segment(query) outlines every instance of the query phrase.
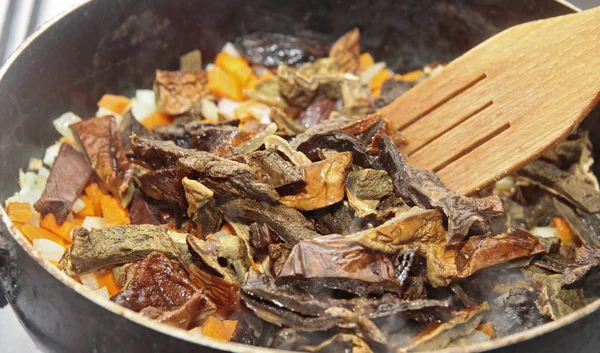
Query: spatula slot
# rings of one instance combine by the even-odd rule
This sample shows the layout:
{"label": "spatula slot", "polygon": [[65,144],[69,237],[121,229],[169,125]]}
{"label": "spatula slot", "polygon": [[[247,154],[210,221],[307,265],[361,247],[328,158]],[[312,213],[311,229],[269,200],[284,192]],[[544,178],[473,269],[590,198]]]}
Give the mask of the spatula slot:
{"label": "spatula slot", "polygon": [[473,151],[488,141],[498,136],[510,128],[510,122],[505,123],[496,129],[485,135],[481,135],[478,139],[467,148],[463,150],[459,153],[455,155],[444,161],[437,166],[433,168],[433,171],[437,173],[438,172],[459,159]]}
{"label": "spatula slot", "polygon": [[401,130],[410,125],[413,124],[437,109],[438,108],[472,87],[486,78],[486,74],[484,73],[474,79],[461,88],[458,89],[447,96],[437,103],[431,106],[431,107],[420,114],[416,115],[414,118],[399,126],[398,130]]}

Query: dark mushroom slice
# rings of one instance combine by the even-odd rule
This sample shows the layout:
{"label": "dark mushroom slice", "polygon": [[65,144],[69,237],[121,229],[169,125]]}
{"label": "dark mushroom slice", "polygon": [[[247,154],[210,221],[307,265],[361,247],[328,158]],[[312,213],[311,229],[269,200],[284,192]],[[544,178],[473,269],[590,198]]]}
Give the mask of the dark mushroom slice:
{"label": "dark mushroom slice", "polygon": [[508,296],[504,299],[502,307],[495,309],[491,316],[490,316],[494,325],[495,331],[497,337],[502,337],[524,331],[543,324],[550,321],[550,319],[542,315],[535,304],[537,297],[533,291],[525,288],[515,288],[510,290]]}
{"label": "dark mushroom slice", "polygon": [[183,177],[182,182],[188,206],[187,214],[193,221],[197,225],[197,229],[202,235],[206,236],[215,232],[220,228],[222,221],[222,216],[213,197],[214,193],[198,181]]}
{"label": "dark mushroom slice", "polygon": [[133,171],[127,158],[122,144],[121,135],[117,127],[116,119],[112,116],[105,116],[81,121],[70,126],[79,143],[82,147],[89,161],[100,180],[102,187],[109,191],[120,201],[122,205],[127,205],[131,199],[134,189],[132,183]]}
{"label": "dark mushroom slice", "polygon": [[302,108],[307,107],[318,94],[323,94],[331,98],[336,99],[340,97],[340,83],[344,80],[354,80],[358,81],[358,78],[352,75],[345,75],[340,72],[337,62],[331,58],[324,58],[311,63],[304,64],[300,68],[296,69],[291,67],[283,66],[278,67],[278,74],[279,90],[281,95],[290,105]]}
{"label": "dark mushroom slice", "polygon": [[183,71],[199,70],[202,66],[202,54],[200,50],[196,49],[196,50],[191,51],[180,56],[180,70]]}
{"label": "dark mushroom slice", "polygon": [[123,114],[118,126],[121,135],[122,143],[123,147],[125,151],[131,151],[131,144],[130,137],[134,134],[137,136],[148,139],[153,139],[154,135],[145,127],[140,123],[135,118],[132,113],[131,108]]}
{"label": "dark mushroom slice", "polygon": [[260,181],[255,178],[250,167],[242,163],[224,159],[212,154],[198,151],[195,156],[179,159],[177,168],[186,174],[191,179],[198,179],[201,183],[214,192],[219,198],[228,199],[238,198],[240,197],[272,202],[278,199],[279,195],[272,187]]}
{"label": "dark mushroom slice", "polygon": [[203,287],[207,295],[219,308],[228,312],[236,312],[240,310],[240,306],[241,300],[240,295],[241,285],[237,282],[228,282],[221,278],[203,271],[195,265],[186,266],[186,269],[192,281],[199,287]]}
{"label": "dark mushroom slice", "polygon": [[127,308],[135,311],[139,311],[147,307],[153,307],[165,311],[172,311],[187,303],[200,288],[195,285],[190,279],[186,271],[177,261],[173,261],[161,253],[157,252],[152,252],[140,262],[133,277],[126,287],[120,292],[114,295],[111,300]]}
{"label": "dark mushroom slice", "polygon": [[292,248],[288,244],[282,243],[276,244],[270,244],[267,249],[268,254],[271,261],[271,270],[274,275],[277,276],[280,274],[291,252]]}
{"label": "dark mushroom slice", "polygon": [[520,268],[525,278],[528,279],[535,289],[537,294],[536,305],[542,314],[549,317],[553,320],[556,320],[575,311],[576,310],[586,305],[584,294],[582,289],[566,289],[562,288],[562,284],[564,276],[561,274],[556,274],[532,265],[526,267]]}
{"label": "dark mushroom slice", "polygon": [[570,227],[577,235],[580,238],[581,242],[600,247],[600,219],[597,215],[586,212],[580,209],[576,210],[573,209],[568,205],[564,203],[557,198],[553,198],[553,205],[561,216],[568,222]]}
{"label": "dark mushroom slice", "polygon": [[563,286],[567,288],[571,288],[582,285],[586,278],[597,280],[597,275],[600,271],[600,250],[592,245],[585,244],[577,249],[575,261],[573,265],[569,266],[564,274]]}
{"label": "dark mushroom slice", "polygon": [[346,183],[346,191],[348,202],[358,217],[364,217],[371,214],[377,214],[377,208],[381,199],[386,196],[392,193],[393,188],[391,179],[386,171],[370,169],[364,169],[356,171],[351,171],[348,175]]}
{"label": "dark mushroom slice", "polygon": [[249,232],[249,242],[252,247],[257,250],[262,250],[267,249],[270,245],[275,244],[279,242],[279,238],[267,225],[263,223],[259,223],[255,222],[250,225]]}
{"label": "dark mushroom slice", "polygon": [[299,151],[304,153],[310,160],[315,161],[319,160],[319,151],[323,149],[328,149],[340,152],[351,152],[353,164],[365,168],[381,169],[377,157],[367,153],[367,145],[361,140],[346,132],[338,130],[313,135],[303,142],[299,143],[296,148]]}
{"label": "dark mushroom slice", "polygon": [[381,90],[381,94],[379,98],[375,100],[374,104],[377,109],[380,109],[388,105],[394,101],[405,93],[413,87],[411,83],[393,79],[387,79],[383,84]]}
{"label": "dark mushroom slice", "polygon": [[313,163],[304,167],[305,185],[299,188],[299,192],[280,197],[280,202],[290,207],[304,211],[308,211],[322,208],[336,203],[344,199],[345,191],[346,178],[352,166],[352,155],[347,151],[342,153],[337,153],[331,157],[325,160]]}
{"label": "dark mushroom slice", "polygon": [[393,125],[391,122],[385,119],[383,115],[379,113],[375,113],[364,118],[351,123],[341,128],[341,130],[345,131],[359,138],[368,144],[372,143],[373,138],[377,135],[385,135],[391,138],[393,142],[396,146],[399,146],[405,142],[405,138],[400,133]]}
{"label": "dark mushroom slice", "polygon": [[134,195],[129,205],[129,211],[130,223],[135,225],[137,224],[141,224],[160,225],[161,223],[160,218],[156,215],[160,213],[160,210],[148,202],[143,195],[143,193],[138,190],[134,194]]}
{"label": "dark mushroom slice", "polygon": [[303,241],[294,246],[290,255],[276,281],[277,285],[288,284],[300,287],[312,292],[318,292],[325,288],[341,290],[361,296],[372,294],[382,294],[386,292],[400,293],[402,289],[400,284],[394,275],[394,269],[391,261],[385,255],[370,252],[355,242],[348,239],[341,235],[329,235],[314,239]]}
{"label": "dark mushroom slice", "polygon": [[237,128],[240,121],[236,119],[217,122],[209,122],[205,120],[197,120],[196,118],[190,117],[189,121],[176,121],[171,124],[164,125],[155,127],[152,133],[162,140],[170,140],[180,147],[189,148],[189,144],[192,139],[193,132],[199,130],[215,128]]}
{"label": "dark mushroom slice", "polygon": [[183,329],[188,330],[196,326],[205,319],[216,312],[217,306],[201,291],[196,291],[188,301],[176,309],[168,311],[151,306],[143,308],[140,312],[142,315],[151,319],[165,324]]}
{"label": "dark mushroom slice", "polygon": [[333,234],[339,234],[348,235],[379,225],[374,216],[361,217],[357,217],[354,210],[350,205],[348,201],[343,201],[328,207],[311,212],[310,216],[315,222],[315,228],[319,233],[324,235]]}
{"label": "dark mushroom slice", "polygon": [[178,160],[182,158],[195,155],[196,151],[189,149],[180,147],[169,141],[150,140],[133,135],[131,137],[131,147],[135,157],[141,160],[152,168],[155,169],[171,168],[175,167]]}
{"label": "dark mushroom slice", "polygon": [[185,208],[186,202],[182,182],[183,176],[185,175],[175,168],[166,168],[139,174],[135,178],[138,186],[147,196],[155,200],[164,201],[168,202],[169,204],[181,209]]}
{"label": "dark mushroom slice", "polygon": [[298,147],[312,137],[316,135],[328,133],[338,130],[352,122],[354,120],[341,116],[339,117],[327,119],[318,124],[307,129],[305,132],[294,137],[290,144],[294,149],[299,150]]}
{"label": "dark mushroom slice", "polygon": [[338,39],[332,46],[329,52],[329,57],[333,58],[338,64],[342,72],[355,72],[359,70],[360,64],[359,58],[360,56],[360,32],[358,28],[354,28]]}
{"label": "dark mushroom slice", "polygon": [[270,67],[277,67],[283,65],[291,66],[314,61],[319,58],[324,57],[328,55],[328,49],[326,44],[320,39],[315,36],[309,36],[262,32],[257,32],[240,36],[235,39],[234,43],[236,47],[250,62]]}
{"label": "dark mushroom slice", "polygon": [[287,102],[281,94],[279,82],[278,77],[272,77],[257,83],[255,87],[246,91],[246,96],[251,99],[276,107],[283,108],[287,108],[288,106]]}
{"label": "dark mushroom slice", "polygon": [[65,254],[59,263],[60,267],[68,273],[81,274],[110,265],[121,264],[141,260],[153,252],[158,252],[164,254],[172,259],[179,259],[179,253],[173,241],[169,236],[165,228],[151,225],[124,225],[88,230],[82,227],[75,228],[73,232],[73,243],[71,247]]}
{"label": "dark mushroom slice", "polygon": [[67,143],[63,143],[52,168],[45,187],[41,197],[34,205],[35,210],[44,216],[48,214],[53,214],[58,224],[62,224],[68,216],[74,202],[81,194],[93,172],[84,155],[73,147]]}
{"label": "dark mushroom slice", "polygon": [[187,236],[187,244],[192,251],[201,258],[202,262],[224,278],[227,282],[243,281],[249,268],[251,265],[247,249],[242,239],[234,235],[224,235],[216,236],[211,234],[203,240],[191,235]]}
{"label": "dark mushroom slice", "polygon": [[298,211],[294,209],[281,204],[274,205],[269,203],[248,199],[237,199],[228,202],[221,207],[221,210],[225,216],[234,221],[250,224],[257,222],[266,224],[286,243],[290,245],[294,245],[303,240],[315,238],[321,235],[314,230],[313,223]]}
{"label": "dark mushroom slice", "polygon": [[486,232],[490,230],[490,220],[494,217],[499,216],[504,214],[504,209],[502,201],[496,195],[478,199],[460,195],[446,188],[435,173],[409,165],[407,166],[408,176],[408,183],[412,201],[417,205],[427,208],[440,208],[448,217],[448,244],[456,244],[466,236],[470,230],[480,233]]}
{"label": "dark mushroom slice", "polygon": [[306,127],[300,124],[286,114],[282,109],[275,107],[271,108],[269,116],[272,121],[277,124],[279,133],[285,136],[294,136],[303,132],[306,131]]}
{"label": "dark mushroom slice", "polygon": [[154,85],[154,89],[157,107],[168,114],[175,115],[186,113],[199,104],[201,99],[209,95],[207,71],[197,69],[196,70],[180,71],[173,71],[175,72],[157,70]]}
{"label": "dark mushroom slice", "polygon": [[289,162],[279,155],[275,149],[267,149],[253,152],[244,156],[245,163],[251,168],[253,174],[257,179],[270,186],[276,189],[288,185],[301,184],[305,182],[305,176],[304,169]]}
{"label": "dark mushroom slice", "polygon": [[595,213],[600,212],[600,193],[595,186],[590,184],[581,178],[579,178],[574,174],[564,171],[552,164],[541,160],[536,160],[526,165],[517,172],[517,175],[528,178],[541,187],[556,195],[562,196],[578,207],[590,213]]}
{"label": "dark mushroom slice", "polygon": [[482,321],[485,312],[489,311],[489,304],[485,301],[481,306],[469,307],[457,312],[453,313],[452,317],[449,321],[433,323],[425,328],[414,337],[411,340],[408,344],[399,348],[397,352],[414,352],[435,350],[445,348],[453,341],[461,337],[469,336]]}
{"label": "dark mushroom slice", "polygon": [[306,109],[301,112],[297,120],[298,124],[307,128],[318,125],[323,121],[329,118],[331,113],[335,110],[336,101],[326,96],[322,95],[317,95],[314,99],[308,106]]}

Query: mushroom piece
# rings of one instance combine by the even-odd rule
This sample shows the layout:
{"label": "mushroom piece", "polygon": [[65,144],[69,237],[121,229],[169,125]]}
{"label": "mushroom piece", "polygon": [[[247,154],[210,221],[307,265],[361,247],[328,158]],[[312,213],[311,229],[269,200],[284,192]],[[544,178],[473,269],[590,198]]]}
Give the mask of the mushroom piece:
{"label": "mushroom piece", "polygon": [[177,71],[172,72],[157,70],[154,85],[154,89],[157,107],[168,114],[176,115],[188,112],[196,105],[200,103],[201,99],[209,94],[208,83],[208,76],[206,71],[195,69],[197,70]]}
{"label": "mushroom piece", "polygon": [[363,296],[370,294],[382,294],[386,292],[401,293],[401,286],[394,274],[394,269],[391,261],[385,256],[379,253],[373,253],[367,250],[357,243],[341,235],[329,235],[314,239],[302,241],[293,248],[283,268],[279,274],[276,281],[278,285],[288,284],[301,287],[310,292],[318,292],[325,288],[341,290]]}
{"label": "mushroom piece", "polygon": [[290,207],[304,211],[319,209],[336,203],[343,200],[344,196],[346,177],[350,170],[352,163],[352,155],[348,152],[339,153],[323,161],[312,163],[304,168],[306,184],[299,193],[280,197],[280,202]]}
{"label": "mushroom piece", "polygon": [[193,252],[201,258],[202,262],[221,275],[227,282],[243,282],[248,269],[251,265],[247,248],[242,239],[234,235],[218,235],[211,234],[203,240],[188,234],[187,241],[188,245]]}
{"label": "mushroom piece", "polygon": [[90,231],[82,227],[75,228],[73,232],[73,244],[65,253],[60,261],[59,266],[69,274],[83,274],[106,266],[131,262],[143,259],[153,252],[161,253],[172,259],[179,259],[179,253],[173,241],[164,227],[151,225],[122,225],[105,228],[97,228]]}
{"label": "mushroom piece", "polygon": [[381,198],[392,193],[393,189],[391,179],[386,171],[370,169],[361,169],[363,170],[353,171],[348,174],[346,185],[346,194],[350,205],[354,210],[357,217],[364,217],[370,214],[377,214],[377,208]]}
{"label": "mushroom piece", "polygon": [[287,185],[300,184],[305,182],[304,169],[289,162],[279,155],[276,150],[267,148],[267,149],[253,152],[244,156],[245,162],[251,169],[254,176],[259,180],[267,184],[276,189]]}
{"label": "mushroom piece", "polygon": [[134,189],[132,181],[133,175],[133,171],[130,163],[126,157],[122,142],[120,133],[117,127],[116,119],[112,116],[105,116],[85,120],[69,125],[86,155],[89,161],[100,180],[102,187],[112,193],[123,206],[126,206],[132,198]]}
{"label": "mushroom piece", "polygon": [[139,313],[149,318],[162,323],[187,330],[196,326],[205,319],[216,312],[217,306],[201,291],[196,291],[187,302],[176,309],[167,311],[151,306],[142,309]]}
{"label": "mushroom piece", "polygon": [[342,72],[355,72],[359,70],[360,64],[360,32],[358,28],[354,28],[338,39],[332,46],[329,52],[329,57],[333,58],[338,64]]}

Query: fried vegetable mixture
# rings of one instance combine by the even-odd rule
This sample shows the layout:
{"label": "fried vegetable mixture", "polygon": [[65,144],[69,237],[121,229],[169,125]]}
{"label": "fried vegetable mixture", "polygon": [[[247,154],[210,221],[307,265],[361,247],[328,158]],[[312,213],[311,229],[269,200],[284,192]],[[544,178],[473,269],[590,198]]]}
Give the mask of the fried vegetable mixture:
{"label": "fried vegetable mixture", "polygon": [[411,352],[466,345],[516,333],[562,317],[600,296],[600,194],[596,178],[591,172],[591,145],[586,131],[578,131],[537,160],[472,198],[448,190],[434,173],[406,164],[397,147],[406,141],[390,121],[376,111],[437,70],[433,67],[402,75],[392,73],[383,62],[375,63],[370,53],[361,53],[359,31],[355,28],[332,44],[317,36],[262,33],[243,36],[226,45],[213,63],[203,68],[199,50],[183,55],[180,71],[156,71],[154,91],[138,90],[134,98],[106,94],[100,101],[97,117],[82,120],[71,112],[54,121],[63,138],[48,149],[43,161],[32,159],[28,171],[21,174],[21,191],[7,201],[9,216],[40,254],[92,291],[153,320],[216,339],[305,352]]}

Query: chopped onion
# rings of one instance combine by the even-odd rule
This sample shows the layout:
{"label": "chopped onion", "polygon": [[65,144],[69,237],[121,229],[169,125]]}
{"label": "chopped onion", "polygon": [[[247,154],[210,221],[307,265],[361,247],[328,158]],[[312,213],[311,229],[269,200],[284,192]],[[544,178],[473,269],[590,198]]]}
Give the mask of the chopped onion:
{"label": "chopped onion", "polygon": [[495,183],[494,188],[498,190],[509,191],[513,188],[515,184],[515,180],[512,176],[508,176],[501,179]]}
{"label": "chopped onion", "polygon": [[74,213],[78,213],[83,210],[86,206],[85,202],[80,198],[77,198],[73,204],[72,206],[72,210]]}
{"label": "chopped onion", "polygon": [[12,196],[7,199],[7,203],[10,202],[26,202],[31,204],[32,205],[41,198],[42,192],[44,191],[40,190],[28,190],[26,191],[21,191]]}
{"label": "chopped onion", "polygon": [[275,134],[277,130],[277,124],[271,122],[264,130],[260,132],[249,140],[235,149],[239,154],[245,154],[253,152],[259,149],[265,142],[266,138]]}
{"label": "chopped onion", "polygon": [[46,149],[43,160],[44,164],[48,166],[52,166],[60,150],[62,143],[63,142],[57,142]]}
{"label": "chopped onion", "polygon": [[132,98],[131,101],[131,111],[133,115],[136,120],[141,121],[145,118],[151,114],[156,111],[156,107],[153,105],[149,105],[145,103],[142,102],[136,98]]}
{"label": "chopped onion", "polygon": [[266,104],[250,100],[243,103],[236,109],[234,113],[234,117],[240,119],[245,116],[250,115],[261,123],[267,125],[271,123],[270,113],[271,111],[270,107]]}
{"label": "chopped onion", "polygon": [[32,158],[29,160],[28,169],[28,170],[33,171],[37,171],[43,168],[43,162],[41,159],[37,158]]}
{"label": "chopped onion", "polygon": [[58,262],[61,258],[65,250],[62,246],[54,242],[47,239],[41,238],[33,239],[33,249],[39,252],[41,257],[46,260]]}
{"label": "chopped onion", "polygon": [[27,192],[25,191],[33,190],[38,176],[36,173],[32,172],[28,172],[24,173],[21,169],[19,172],[19,185],[21,189],[22,192]]}
{"label": "chopped onion", "polygon": [[210,63],[206,65],[205,70],[206,71],[210,71],[216,66],[212,63]]}
{"label": "chopped onion", "polygon": [[46,168],[44,167],[40,167],[38,171],[38,176],[48,176],[50,175],[50,171]]}
{"label": "chopped onion", "polygon": [[38,212],[34,210],[32,210],[32,215],[30,223],[35,226],[38,227],[40,226],[41,216],[42,215]]}
{"label": "chopped onion", "polygon": [[241,56],[239,52],[236,48],[231,42],[227,42],[223,47],[221,51],[226,53],[233,57],[237,57],[236,58]]}
{"label": "chopped onion", "polygon": [[385,62],[378,62],[373,65],[365,70],[360,74],[360,80],[363,85],[368,85],[371,80],[374,77],[380,72],[387,67]]}
{"label": "chopped onion", "polygon": [[476,343],[490,341],[491,339],[492,338],[483,332],[478,330],[476,330],[466,337],[467,340],[472,343]]}
{"label": "chopped onion", "polygon": [[102,297],[106,299],[109,299],[110,297],[108,290],[106,286],[103,287],[98,289],[94,291],[93,292],[93,293]]}
{"label": "chopped onion", "polygon": [[216,104],[211,100],[207,99],[202,99],[201,102],[201,112],[204,118],[210,121],[217,122],[218,120],[218,108]]}
{"label": "chopped onion", "polygon": [[558,237],[558,231],[556,228],[552,227],[534,227],[531,231],[532,234],[538,237],[545,238],[547,238]]}
{"label": "chopped onion", "polygon": [[82,227],[83,227],[90,231],[95,228],[102,228],[108,226],[109,222],[105,219],[101,217],[86,217],[82,223]]}
{"label": "chopped onion", "polygon": [[116,113],[105,108],[101,107],[100,106],[98,110],[96,113],[96,117],[101,117],[109,115],[114,116],[114,117],[116,121],[117,125],[121,125],[120,124],[122,120],[122,115]]}
{"label": "chopped onion", "polygon": [[144,89],[142,90],[136,90],[135,98],[141,103],[151,106],[155,108],[156,108],[155,103],[155,94],[153,90]]}
{"label": "chopped onion", "polygon": [[96,275],[93,273],[87,273],[79,276],[82,284],[87,288],[91,290],[96,290],[100,287],[99,286]]}
{"label": "chopped onion", "polygon": [[53,124],[56,130],[69,141],[75,141],[75,138],[69,126],[74,123],[81,121],[82,119],[78,116],[72,112],[66,112],[58,118],[53,121]]}
{"label": "chopped onion", "polygon": [[225,98],[221,98],[218,103],[218,108],[220,112],[230,118],[234,117],[234,113],[237,108],[241,105],[241,103]]}
{"label": "chopped onion", "polygon": [[270,71],[266,66],[254,64],[253,66],[252,64],[252,69],[256,76],[260,77],[261,76],[268,74]]}

